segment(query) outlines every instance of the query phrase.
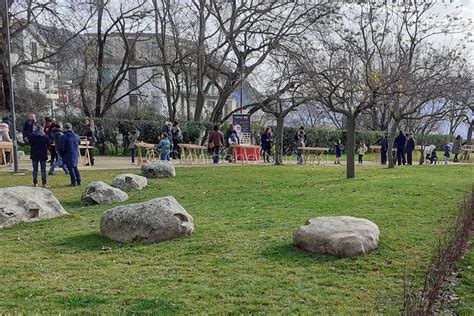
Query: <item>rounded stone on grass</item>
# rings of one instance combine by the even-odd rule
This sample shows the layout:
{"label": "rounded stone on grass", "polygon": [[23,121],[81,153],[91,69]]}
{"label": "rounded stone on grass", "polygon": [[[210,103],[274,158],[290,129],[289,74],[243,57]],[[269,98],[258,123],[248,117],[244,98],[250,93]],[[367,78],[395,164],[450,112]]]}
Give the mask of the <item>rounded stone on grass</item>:
{"label": "rounded stone on grass", "polygon": [[160,178],[175,177],[176,175],[176,171],[174,166],[171,162],[167,161],[155,160],[142,166],[141,171],[143,176],[149,178]]}
{"label": "rounded stone on grass", "polygon": [[101,235],[113,240],[121,242],[128,242],[133,241],[147,243],[154,243],[177,238],[189,235],[193,232],[194,228],[192,216],[178,203],[174,197],[168,196],[169,197],[158,198],[142,203],[119,206],[106,211],[101,217],[100,228]]}
{"label": "rounded stone on grass", "polygon": [[301,249],[307,251],[323,255],[331,255],[343,257],[348,257],[368,254],[378,246],[379,236],[379,230],[376,224],[366,219],[358,218],[347,216],[339,216],[335,217],[320,217],[312,218],[294,232],[293,236],[294,244]]}
{"label": "rounded stone on grass", "polygon": [[113,187],[101,181],[94,181],[89,184],[85,189],[81,197],[81,203],[84,205],[105,204],[109,204],[115,202],[121,202],[125,201],[129,198],[127,194],[121,190]]}
{"label": "rounded stone on grass", "polygon": [[14,187],[0,188],[0,228],[14,225],[23,222],[27,222],[44,220],[61,216],[68,214],[51,191],[41,188],[21,186]]}
{"label": "rounded stone on grass", "polygon": [[147,186],[147,178],[145,177],[134,174],[121,174],[114,177],[112,182],[112,186],[116,188],[120,189],[126,192],[133,190],[140,190]]}

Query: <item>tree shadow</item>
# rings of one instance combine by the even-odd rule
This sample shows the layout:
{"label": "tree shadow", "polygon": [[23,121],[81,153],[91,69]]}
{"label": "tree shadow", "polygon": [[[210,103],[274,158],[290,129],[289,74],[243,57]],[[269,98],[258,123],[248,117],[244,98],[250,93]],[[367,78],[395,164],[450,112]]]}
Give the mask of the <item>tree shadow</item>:
{"label": "tree shadow", "polygon": [[316,263],[327,263],[336,262],[342,260],[354,260],[350,258],[345,258],[333,256],[325,256],[307,252],[300,249],[290,243],[281,242],[279,243],[274,243],[263,249],[261,253],[263,257],[275,262],[285,265],[294,265],[296,262],[301,268],[302,266],[306,267],[314,265]]}

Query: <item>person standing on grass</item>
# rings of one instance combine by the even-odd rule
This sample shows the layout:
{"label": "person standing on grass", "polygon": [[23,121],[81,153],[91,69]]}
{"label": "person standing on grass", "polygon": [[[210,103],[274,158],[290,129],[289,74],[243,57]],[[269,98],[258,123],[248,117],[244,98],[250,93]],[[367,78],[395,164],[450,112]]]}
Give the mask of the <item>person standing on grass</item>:
{"label": "person standing on grass", "polygon": [[181,149],[179,146],[180,143],[183,143],[183,134],[181,128],[180,130],[180,125],[178,121],[174,121],[173,123],[172,132],[172,143],[173,147],[172,156],[173,159],[181,159]]}
{"label": "person standing on grass", "polygon": [[261,147],[262,149],[264,162],[266,162],[270,163],[270,159],[272,146],[273,138],[271,127],[267,127],[261,137]]}
{"label": "person standing on grass", "polygon": [[405,153],[404,153],[406,142],[406,137],[403,131],[400,131],[399,135],[395,138],[394,145],[396,149],[396,154],[398,165],[402,165],[401,164],[405,165],[406,164]]}
{"label": "person standing on grass", "polygon": [[36,116],[34,113],[30,112],[28,115],[28,118],[26,122],[24,123],[22,133],[23,131],[23,137],[25,144],[29,144],[28,136],[33,133],[33,126],[36,122]]}
{"label": "person standing on grass", "polygon": [[71,186],[81,185],[81,179],[79,171],[77,167],[79,151],[80,137],[72,131],[72,125],[69,123],[65,123],[63,135],[59,139],[59,144],[58,151],[63,160],[63,163],[65,163],[69,172],[71,182]]}
{"label": "person standing on grass", "polygon": [[47,183],[46,162],[48,158],[48,152],[49,138],[44,132],[39,124],[35,123],[32,127],[33,128],[33,132],[27,136],[31,147],[30,156],[31,161],[32,159],[33,173],[32,172],[33,180],[33,186],[36,187],[38,183],[38,166],[40,166],[41,172],[41,179],[43,188],[49,187]]}
{"label": "person standing on grass", "polygon": [[304,128],[302,125],[299,130],[295,135],[294,139],[296,144],[297,150],[297,164],[302,164],[304,163],[303,150],[301,149],[297,149],[300,148],[305,147],[306,141],[306,137],[305,133]]}
{"label": "person standing on grass", "polygon": [[383,134],[385,135],[381,135],[379,139],[376,144],[380,145],[381,147],[381,152],[380,150],[381,156],[381,163],[382,165],[386,165],[387,164],[387,160],[388,142],[389,144],[388,137],[388,133]]}
{"label": "person standing on grass", "polygon": [[156,146],[157,149],[160,150],[160,160],[166,161],[170,161],[171,142],[170,141],[168,138],[168,134],[165,132],[164,131],[161,135],[161,137],[160,141]]}
{"label": "person standing on grass", "polygon": [[335,156],[336,154],[335,164],[341,164],[340,160],[342,153],[342,146],[341,141],[342,140],[338,139],[335,144]]}
{"label": "person standing on grass", "polygon": [[[92,166],[94,166],[94,148],[96,143],[95,130],[95,126],[94,121],[90,119],[86,119],[85,122],[85,128],[83,137],[84,136],[85,136],[89,144],[90,150],[89,148],[90,164]],[[86,166],[89,166],[89,163],[87,163]]]}
{"label": "person standing on grass", "polygon": [[415,148],[415,142],[412,134],[408,134],[408,136],[405,148],[406,157],[407,163],[408,165],[412,165],[413,153],[413,152]]}
{"label": "person standing on grass", "polygon": [[53,120],[49,117],[45,117],[45,122],[43,126],[44,130],[44,132],[50,139],[50,145],[49,143],[48,149],[50,153],[50,159],[46,162],[51,164],[49,165],[51,166],[53,165],[56,158],[56,154],[54,146],[54,142],[51,138],[49,134],[49,132],[51,128],[54,124]]}
{"label": "person standing on grass", "polygon": [[128,134],[129,144],[128,149],[130,150],[131,160],[131,164],[134,165],[136,164],[135,161],[136,148],[136,144],[138,140],[140,134],[138,130],[134,129],[131,133]]}
{"label": "person standing on grass", "polygon": [[56,152],[56,158],[55,162],[51,165],[48,174],[50,175],[54,175],[55,173],[55,169],[58,167],[62,167],[63,171],[64,169],[65,174],[69,174],[69,172],[59,153],[59,145],[60,137],[63,135],[62,130],[62,125],[60,122],[56,122],[50,127],[49,132],[50,143],[51,141],[53,141],[53,145],[52,146]]}
{"label": "person standing on grass", "polygon": [[450,153],[451,149],[450,144],[445,144],[443,148],[444,150],[444,159],[445,165],[447,165],[450,157]]}
{"label": "person standing on grass", "polygon": [[360,143],[358,150],[358,159],[359,165],[362,165],[363,161],[363,159],[364,155],[367,150],[367,149],[366,145],[362,142],[363,143]]}
{"label": "person standing on grass", "polygon": [[453,152],[454,156],[453,162],[459,162],[458,155],[460,154],[462,146],[462,139],[460,135],[459,136],[458,134],[453,143],[452,154]]}
{"label": "person standing on grass", "polygon": [[212,131],[210,132],[208,140],[208,147],[212,152],[212,159],[214,164],[220,163],[219,162],[219,152],[220,148],[224,145],[224,134],[219,130],[219,126],[215,125]]}

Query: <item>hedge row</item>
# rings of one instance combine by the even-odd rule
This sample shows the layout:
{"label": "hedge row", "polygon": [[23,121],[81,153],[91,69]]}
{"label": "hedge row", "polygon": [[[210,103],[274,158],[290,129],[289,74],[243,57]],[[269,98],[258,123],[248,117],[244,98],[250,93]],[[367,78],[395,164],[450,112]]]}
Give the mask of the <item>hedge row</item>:
{"label": "hedge row", "polygon": [[[94,118],[96,126],[96,135],[98,148],[101,154],[117,154],[120,152],[126,155],[126,151],[118,150],[119,147],[128,147],[128,133],[136,129],[140,132],[139,140],[149,143],[158,143],[161,130],[165,122],[163,119],[151,120],[119,120],[111,118]],[[331,129],[306,128],[307,142],[307,146],[316,147],[326,147],[333,148],[336,140],[340,139],[344,145],[348,136],[346,131]],[[182,122],[181,127],[185,143],[191,143],[202,144],[208,132],[212,127],[214,123],[206,122]],[[445,143],[453,141],[448,135],[424,135],[422,137],[415,136],[418,145],[422,138],[425,144],[432,144],[441,149]],[[293,154],[296,149],[294,141],[294,136],[298,129],[294,127],[284,127],[284,154]],[[382,132],[370,131],[358,131],[356,135],[356,143],[364,142],[368,146],[376,143]],[[83,134],[84,124],[84,118],[73,117],[65,119],[60,119],[63,123],[68,122],[72,124],[75,131],[79,134]],[[260,144],[260,137],[266,127],[254,124],[252,127],[252,137],[254,142]],[[20,131],[27,115],[20,115],[18,118],[18,130]],[[227,125],[221,128],[225,131]]]}

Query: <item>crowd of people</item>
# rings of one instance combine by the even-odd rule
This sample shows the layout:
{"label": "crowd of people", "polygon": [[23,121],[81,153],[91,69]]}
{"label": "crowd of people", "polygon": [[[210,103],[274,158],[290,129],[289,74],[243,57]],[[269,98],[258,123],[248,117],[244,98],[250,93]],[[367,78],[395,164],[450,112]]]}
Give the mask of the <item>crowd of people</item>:
{"label": "crowd of people", "polygon": [[[416,143],[413,134],[400,131],[398,135],[395,137],[392,152],[394,161],[399,165],[413,165],[413,154],[416,148]],[[459,156],[464,145],[466,145],[466,142],[463,143],[460,135],[457,135],[453,142],[444,144],[442,149],[444,158],[444,163],[447,165],[452,153],[454,155],[453,162],[459,162]],[[429,145],[424,147],[423,154],[423,158],[431,164],[438,164],[438,158],[435,145]],[[388,133],[380,137],[376,144],[381,146],[381,162],[383,165],[387,164],[387,153],[389,145]],[[463,157],[463,159],[467,159],[467,157]]]}
{"label": "crowd of people", "polygon": [[[41,184],[47,188],[47,175],[54,175],[57,168],[62,168],[65,174],[69,174],[72,186],[81,184],[80,174],[77,167],[79,154],[80,136],[75,133],[71,124],[67,123],[63,125],[59,122],[46,117],[43,123],[38,122],[34,113],[29,113],[28,118],[23,125],[23,142],[31,147],[30,156],[33,169],[33,185],[38,186],[38,174],[41,173]],[[241,135],[240,126],[234,126],[232,123],[224,134],[216,124],[209,134],[207,141],[208,149],[212,156],[213,163],[218,164],[222,154],[222,150],[226,148],[225,161],[234,162],[233,145],[241,144]],[[181,149],[178,145],[183,142],[183,134],[178,121],[164,123],[159,140],[155,147],[159,152],[160,160],[181,159]],[[394,140],[392,155],[395,162],[399,165],[412,165],[416,144],[412,134],[400,131]],[[261,135],[260,150],[261,157],[265,163],[270,163],[274,144],[274,137],[271,127],[266,127]],[[84,122],[82,137],[88,142],[89,147],[90,165],[94,166],[94,148],[97,142],[95,131],[94,121],[87,118]],[[464,144],[459,134],[452,143],[448,143],[443,146],[444,161],[447,165],[452,153],[454,156],[453,162],[458,162]],[[304,164],[303,149],[307,143],[307,138],[304,127],[302,125],[294,135],[293,140],[296,150],[296,159],[298,164]],[[128,133],[129,149],[132,164],[135,164],[137,145],[140,135],[138,128]],[[375,144],[380,146],[381,165],[387,164],[389,142],[388,133],[384,133]],[[6,116],[0,124],[0,141],[11,142],[12,121]],[[438,159],[435,145],[429,145],[424,148],[424,158],[432,164],[438,163]],[[334,142],[335,164],[341,164],[341,158],[344,148],[340,139]],[[365,143],[361,141],[356,148],[359,165],[363,164],[364,156],[368,149]],[[48,173],[46,169],[46,163],[50,164]],[[50,156],[48,160],[48,151]]]}
{"label": "crowd of people", "polygon": [[[80,173],[78,169],[79,146],[81,141],[80,136],[75,133],[71,124],[67,123],[63,124],[58,121],[54,121],[47,116],[42,123],[38,121],[34,113],[29,113],[27,119],[24,123],[22,129],[23,143],[29,147],[30,151],[30,159],[32,162],[32,182],[35,187],[40,184],[46,188],[50,186],[47,183],[47,177],[56,174],[56,170],[59,166],[70,178],[70,186],[81,185],[81,180]],[[9,117],[4,117],[0,126],[0,133],[1,141],[8,142],[12,142],[12,123]],[[89,145],[93,148],[96,142],[94,123],[92,120],[86,119],[84,123],[84,132],[82,136],[88,141]],[[90,150],[90,164],[94,166],[94,159],[93,150]],[[49,162],[49,170],[46,169]],[[40,174],[40,181],[38,178]]]}

